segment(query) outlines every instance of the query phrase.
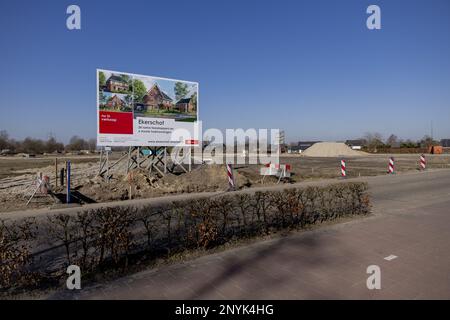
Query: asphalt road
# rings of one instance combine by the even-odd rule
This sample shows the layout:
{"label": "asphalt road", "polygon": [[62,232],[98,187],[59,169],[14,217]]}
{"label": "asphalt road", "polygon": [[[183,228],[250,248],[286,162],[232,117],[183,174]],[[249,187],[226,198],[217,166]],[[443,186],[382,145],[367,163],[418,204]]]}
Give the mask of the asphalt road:
{"label": "asphalt road", "polygon": [[[82,289],[76,292],[64,290],[48,295],[48,299],[65,299],[69,298],[84,299],[450,299],[450,170],[437,170],[428,172],[354,179],[368,181],[373,201],[373,216],[331,226],[326,226],[312,231],[296,232],[284,237],[263,241],[188,261],[145,271],[110,282]],[[381,273],[381,289],[368,290],[366,283],[368,277],[367,268],[371,265],[379,266]]]}

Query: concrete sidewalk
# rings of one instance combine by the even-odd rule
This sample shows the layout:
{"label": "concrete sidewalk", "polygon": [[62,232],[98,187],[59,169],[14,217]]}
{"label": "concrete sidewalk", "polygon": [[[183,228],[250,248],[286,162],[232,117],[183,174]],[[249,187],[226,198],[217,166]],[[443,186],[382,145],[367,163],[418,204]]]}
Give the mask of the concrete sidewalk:
{"label": "concrete sidewalk", "polygon": [[[85,288],[75,293],[66,290],[57,292],[46,297],[52,299],[201,299],[435,299],[450,299],[450,171],[443,170],[416,174],[368,178],[374,204],[374,216],[310,231],[298,232],[285,237],[264,241],[164,267],[145,271],[104,284]],[[381,290],[368,290],[366,285],[367,275],[366,270],[369,265],[378,265],[381,269]],[[390,261],[383,259],[392,255],[397,257]]]}

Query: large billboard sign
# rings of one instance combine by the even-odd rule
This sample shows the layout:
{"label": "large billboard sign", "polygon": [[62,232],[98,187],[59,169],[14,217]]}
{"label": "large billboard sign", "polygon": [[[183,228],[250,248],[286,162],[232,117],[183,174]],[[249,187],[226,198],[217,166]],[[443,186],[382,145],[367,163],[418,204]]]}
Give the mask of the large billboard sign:
{"label": "large billboard sign", "polygon": [[193,82],[170,79],[97,69],[97,142],[99,146],[177,146],[198,145],[199,141],[197,126],[198,120],[198,83]]}

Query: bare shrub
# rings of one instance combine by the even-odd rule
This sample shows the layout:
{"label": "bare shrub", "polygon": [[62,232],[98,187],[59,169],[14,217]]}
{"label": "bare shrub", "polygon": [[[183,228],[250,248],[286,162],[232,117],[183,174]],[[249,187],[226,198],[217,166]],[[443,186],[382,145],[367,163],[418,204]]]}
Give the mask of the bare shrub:
{"label": "bare shrub", "polygon": [[12,287],[28,286],[34,284],[37,276],[29,271],[28,267],[32,261],[32,257],[30,253],[30,242],[36,237],[36,229],[37,227],[34,219],[24,219],[21,223],[11,222],[7,222],[4,220],[0,220],[0,287],[4,289]]}
{"label": "bare shrub", "polygon": [[136,210],[135,208],[120,207],[118,208],[107,207],[96,210],[94,217],[94,229],[96,234],[95,245],[99,251],[98,264],[102,264],[105,260],[106,257],[110,257],[114,263],[117,263],[122,256],[126,258],[132,243],[132,233],[129,227],[133,224]]}
{"label": "bare shrub", "polygon": [[67,263],[69,266],[72,262],[72,258],[74,258],[76,254],[76,250],[71,250],[71,246],[76,239],[77,234],[76,229],[75,220],[72,216],[64,214],[59,214],[55,215],[48,216],[48,229],[50,240],[57,242],[61,242],[64,246]]}
{"label": "bare shrub", "polygon": [[265,229],[266,233],[269,232],[269,228],[270,222],[268,218],[269,213],[273,205],[272,204],[270,197],[270,193],[268,192],[255,192],[253,196],[254,202],[253,200],[254,205],[253,212],[258,218],[260,222],[262,216],[262,222]]}
{"label": "bare shrub", "polygon": [[77,233],[77,242],[81,247],[81,252],[80,256],[76,262],[83,270],[92,270],[95,266],[95,253],[91,244],[95,235],[95,230],[93,226],[94,219],[94,215],[92,211],[85,212],[78,212],[75,221]]}
{"label": "bare shrub", "polygon": [[234,204],[232,198],[227,196],[223,196],[218,198],[214,198],[210,200],[211,202],[212,209],[215,213],[218,224],[220,224],[220,236],[223,242],[224,241],[235,232],[231,231],[230,233],[229,222],[229,217],[234,208]]}
{"label": "bare shrub", "polygon": [[141,223],[144,228],[145,232],[146,244],[147,248],[152,248],[157,232],[157,223],[159,219],[159,212],[155,212],[155,210],[150,206],[145,206],[145,207],[137,211],[135,218],[137,222]]}
{"label": "bare shrub", "polygon": [[[366,183],[338,183],[334,185],[299,188],[289,188],[284,190],[249,193],[233,194],[179,201],[168,204],[150,205],[138,208],[132,207],[105,207],[93,209],[73,215],[59,214],[48,217],[46,225],[48,232],[40,232],[41,236],[49,235],[51,241],[49,251],[59,248],[53,255],[45,256],[46,260],[59,254],[65,261],[65,265],[75,263],[85,270],[93,272],[100,268],[110,268],[127,267],[129,258],[144,254],[153,257],[166,257],[187,249],[210,248],[236,239],[268,233],[274,230],[293,228],[303,228],[308,225],[331,220],[350,215],[364,215],[370,213],[370,202]],[[26,279],[28,268],[33,262],[30,253],[36,226],[34,221],[23,220],[16,223],[0,223],[0,284],[5,288]],[[56,274],[50,268],[56,269],[48,264],[38,264],[39,273],[42,277],[51,273],[56,277],[64,276],[64,272]],[[64,270],[58,265],[59,270]]]}

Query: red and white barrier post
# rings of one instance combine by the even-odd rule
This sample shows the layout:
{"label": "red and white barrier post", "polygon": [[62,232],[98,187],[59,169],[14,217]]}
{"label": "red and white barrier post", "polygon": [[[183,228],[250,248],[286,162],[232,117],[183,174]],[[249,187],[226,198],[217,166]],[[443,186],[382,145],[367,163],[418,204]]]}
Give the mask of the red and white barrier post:
{"label": "red and white barrier post", "polygon": [[341,177],[344,178],[346,177],[346,162],[343,158],[341,161]]}
{"label": "red and white barrier post", "polygon": [[235,182],[233,172],[232,166],[231,164],[227,164],[227,174],[229,186],[230,191],[231,190],[235,190]]}
{"label": "red and white barrier post", "polygon": [[390,157],[389,160],[388,174],[394,174],[394,167],[395,163],[394,161],[394,157]]}
{"label": "red and white barrier post", "polygon": [[426,168],[426,161],[425,156],[423,153],[420,157],[420,168],[421,170],[425,170]]}

